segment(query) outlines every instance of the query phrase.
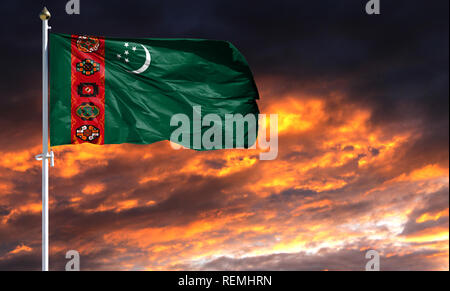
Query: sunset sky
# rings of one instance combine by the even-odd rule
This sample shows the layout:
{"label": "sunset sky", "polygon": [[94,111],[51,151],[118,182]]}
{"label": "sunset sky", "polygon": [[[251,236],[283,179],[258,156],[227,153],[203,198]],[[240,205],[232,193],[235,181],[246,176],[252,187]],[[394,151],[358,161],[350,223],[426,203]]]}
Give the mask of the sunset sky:
{"label": "sunset sky", "polygon": [[234,150],[203,152],[188,150],[174,151],[166,141],[150,145],[76,146],[55,147],[55,167],[50,169],[50,269],[64,270],[66,251],[80,251],[82,270],[364,270],[366,250],[375,249],[381,254],[381,270],[449,270],[449,33],[449,0],[420,1],[382,0],[382,15],[365,15],[365,1],[236,1],[177,1],[171,0],[125,1],[81,0],[81,16],[69,16],[64,13],[65,1],[8,1],[2,15],[7,24],[2,26],[1,52],[3,56],[1,73],[0,158],[0,270],[40,270],[41,264],[41,165],[33,156],[41,153],[41,25],[38,15],[45,3],[52,13],[50,24],[53,32],[134,37],[187,37],[228,40],[239,48],[252,68],[261,97],[258,103],[262,113],[279,115],[279,156],[273,161],[259,161],[259,150]]}

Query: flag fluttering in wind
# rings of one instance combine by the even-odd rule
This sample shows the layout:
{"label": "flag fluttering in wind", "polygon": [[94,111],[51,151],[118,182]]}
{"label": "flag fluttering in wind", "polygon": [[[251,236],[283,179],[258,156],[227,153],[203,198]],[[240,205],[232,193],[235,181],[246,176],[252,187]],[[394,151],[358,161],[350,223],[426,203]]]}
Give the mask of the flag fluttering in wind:
{"label": "flag fluttering in wind", "polygon": [[[119,144],[123,143],[148,144],[164,140],[170,140],[170,134],[175,129],[171,125],[171,118],[176,114],[184,114],[195,120],[195,108],[201,108],[201,112],[197,112],[202,118],[209,114],[216,114],[224,122],[226,114],[258,115],[259,111],[256,101],[259,97],[257,89],[247,62],[240,52],[230,43],[223,41],[192,39],[124,39],[58,34],[50,34],[50,141],[52,146],[83,143],[102,144]],[[200,133],[207,131],[209,127],[202,123],[199,128]],[[190,135],[195,135],[195,124],[191,124]],[[189,144],[182,144],[189,148],[194,148],[192,137]]]}

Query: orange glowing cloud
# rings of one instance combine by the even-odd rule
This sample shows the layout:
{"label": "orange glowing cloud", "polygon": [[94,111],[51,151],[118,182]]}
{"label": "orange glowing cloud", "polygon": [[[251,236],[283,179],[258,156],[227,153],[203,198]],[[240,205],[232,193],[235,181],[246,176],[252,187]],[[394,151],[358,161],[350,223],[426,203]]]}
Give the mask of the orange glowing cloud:
{"label": "orange glowing cloud", "polygon": [[32,250],[32,248],[22,244],[23,245],[18,245],[15,249],[9,252],[9,254],[17,254],[23,252],[31,252]]}
{"label": "orange glowing cloud", "polygon": [[105,185],[100,183],[96,183],[94,184],[90,184],[85,186],[82,190],[83,193],[89,195],[94,195],[101,192],[105,189]]}
{"label": "orange glowing cloud", "polygon": [[436,227],[428,228],[421,231],[408,236],[407,235],[406,241],[409,242],[413,242],[420,243],[425,242],[444,241],[448,241],[449,239],[449,231],[448,227],[446,228],[438,226]]}

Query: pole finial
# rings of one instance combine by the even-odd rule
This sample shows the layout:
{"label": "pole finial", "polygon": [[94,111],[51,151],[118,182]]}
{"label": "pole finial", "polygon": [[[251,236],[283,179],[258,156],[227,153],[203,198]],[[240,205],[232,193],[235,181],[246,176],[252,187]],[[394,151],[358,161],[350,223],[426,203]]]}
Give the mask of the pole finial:
{"label": "pole finial", "polygon": [[51,16],[51,15],[47,8],[45,6],[39,15],[39,16],[42,21],[48,20]]}

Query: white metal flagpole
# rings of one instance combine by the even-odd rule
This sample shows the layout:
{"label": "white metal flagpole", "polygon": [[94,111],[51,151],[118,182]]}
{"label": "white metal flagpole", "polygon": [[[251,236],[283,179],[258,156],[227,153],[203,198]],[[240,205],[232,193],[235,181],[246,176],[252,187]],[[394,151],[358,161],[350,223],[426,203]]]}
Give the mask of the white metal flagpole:
{"label": "white metal flagpole", "polygon": [[41,155],[36,156],[36,160],[42,160],[42,271],[49,271],[49,210],[49,197],[48,193],[49,179],[48,175],[49,173],[49,159],[51,160],[51,164],[53,167],[53,152],[49,153],[48,140],[48,29],[49,31],[48,21],[51,15],[45,6],[40,15],[42,22],[42,78],[43,111],[43,135],[42,137],[43,151]]}

